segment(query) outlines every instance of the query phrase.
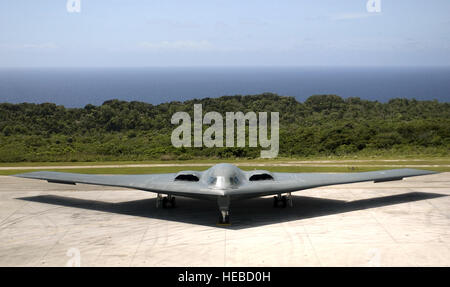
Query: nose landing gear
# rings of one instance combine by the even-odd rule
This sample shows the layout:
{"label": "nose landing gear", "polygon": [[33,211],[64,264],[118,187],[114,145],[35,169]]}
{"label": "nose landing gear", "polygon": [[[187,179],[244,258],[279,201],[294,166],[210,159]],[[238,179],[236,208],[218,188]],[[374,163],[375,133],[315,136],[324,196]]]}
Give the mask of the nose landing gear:
{"label": "nose landing gear", "polygon": [[220,214],[219,218],[218,225],[230,225],[229,211],[230,207],[230,200],[229,196],[219,196],[217,200],[219,208]]}
{"label": "nose landing gear", "polygon": [[229,215],[229,211],[223,210],[221,210],[220,213],[221,213],[219,217],[219,221],[218,224],[225,225],[229,225],[230,223]]}

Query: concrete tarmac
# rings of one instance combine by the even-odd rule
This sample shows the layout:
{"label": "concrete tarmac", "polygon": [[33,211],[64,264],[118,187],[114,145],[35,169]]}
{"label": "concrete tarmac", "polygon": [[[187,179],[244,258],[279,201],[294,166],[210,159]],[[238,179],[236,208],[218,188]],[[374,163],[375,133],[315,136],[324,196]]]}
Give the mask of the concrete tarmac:
{"label": "concrete tarmac", "polygon": [[272,197],[250,199],[231,203],[231,226],[225,227],[216,225],[218,214],[216,203],[177,197],[177,207],[172,209],[155,209],[155,194],[143,191],[87,185],[63,185],[28,179],[0,176],[0,266],[65,266],[70,265],[93,266],[450,266],[450,172],[432,175],[409,178],[400,181],[377,183],[370,182],[317,188],[293,193],[294,208],[272,208]]}

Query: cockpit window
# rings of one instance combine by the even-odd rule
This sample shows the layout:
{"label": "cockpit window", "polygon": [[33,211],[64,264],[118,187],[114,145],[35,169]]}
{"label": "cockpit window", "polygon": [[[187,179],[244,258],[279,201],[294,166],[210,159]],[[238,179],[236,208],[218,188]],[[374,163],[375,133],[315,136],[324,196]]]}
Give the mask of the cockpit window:
{"label": "cockpit window", "polygon": [[233,176],[235,177],[230,177],[230,183],[233,185],[237,185],[239,182],[239,180],[237,176]]}
{"label": "cockpit window", "polygon": [[236,176],[225,177],[223,176],[210,176],[207,181],[209,185],[213,185],[217,187],[224,187],[238,185],[239,183],[239,178]]}
{"label": "cockpit window", "polygon": [[208,184],[215,185],[217,181],[217,178],[215,177],[210,177],[208,180]]}

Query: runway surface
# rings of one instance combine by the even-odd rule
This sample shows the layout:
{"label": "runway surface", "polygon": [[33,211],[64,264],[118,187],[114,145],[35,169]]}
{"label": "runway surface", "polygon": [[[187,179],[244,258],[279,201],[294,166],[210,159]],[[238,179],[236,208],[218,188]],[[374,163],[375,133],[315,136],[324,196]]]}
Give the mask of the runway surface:
{"label": "runway surface", "polygon": [[294,192],[294,208],[272,208],[272,197],[251,199],[232,203],[231,210],[232,225],[227,227],[216,225],[218,214],[216,203],[178,197],[176,209],[155,209],[155,194],[142,191],[87,185],[62,185],[27,179],[0,176],[0,266],[65,266],[78,263],[82,266],[450,266],[450,172],[426,176],[410,178],[401,181],[378,183],[362,183],[332,186]]}

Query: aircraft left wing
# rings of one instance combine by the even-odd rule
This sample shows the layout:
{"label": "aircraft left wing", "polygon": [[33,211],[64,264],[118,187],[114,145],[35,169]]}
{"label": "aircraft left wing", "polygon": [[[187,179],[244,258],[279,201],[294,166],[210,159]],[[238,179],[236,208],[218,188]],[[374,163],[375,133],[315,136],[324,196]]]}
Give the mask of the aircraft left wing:
{"label": "aircraft left wing", "polygon": [[[43,171],[35,172],[14,175],[18,177],[45,180],[52,183],[70,184],[74,184],[78,183],[129,188],[165,194],[177,195],[195,198],[208,198],[212,195],[216,195],[214,192],[206,191],[206,186],[199,182],[174,181],[176,173],[158,174],[126,175],[103,175],[85,174]],[[218,195],[222,195],[218,190]]]}

